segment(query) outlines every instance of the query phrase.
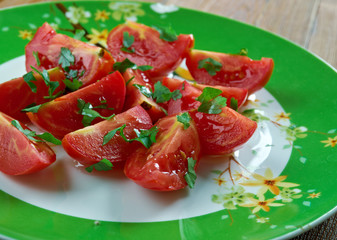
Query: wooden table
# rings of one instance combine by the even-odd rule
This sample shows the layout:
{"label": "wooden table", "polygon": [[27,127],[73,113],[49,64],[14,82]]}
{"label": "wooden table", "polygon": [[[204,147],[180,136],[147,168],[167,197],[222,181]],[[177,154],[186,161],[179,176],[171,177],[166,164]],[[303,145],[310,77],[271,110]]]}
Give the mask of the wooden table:
{"label": "wooden table", "polygon": [[[335,68],[337,68],[337,0],[146,0],[149,2],[161,2],[165,4],[173,4],[178,6],[200,10],[231,18],[257,26],[280,35],[298,44],[321,57]],[[336,214],[318,226],[307,232],[293,239],[293,240],[316,239],[337,239],[337,214]],[[43,2],[43,0],[0,0],[0,8],[17,5],[39,2]],[[52,0],[44,0],[51,2]]]}

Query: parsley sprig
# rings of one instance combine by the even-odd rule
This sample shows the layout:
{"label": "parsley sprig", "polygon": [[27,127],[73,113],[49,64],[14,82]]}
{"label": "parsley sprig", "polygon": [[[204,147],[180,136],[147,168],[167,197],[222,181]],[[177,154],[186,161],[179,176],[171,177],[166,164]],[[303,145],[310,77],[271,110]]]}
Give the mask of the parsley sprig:
{"label": "parsley sprig", "polygon": [[148,65],[144,65],[138,66],[127,58],[121,62],[115,62],[113,66],[113,69],[122,73],[123,73],[129,68],[134,69],[134,70],[138,69],[142,71],[146,71],[152,69],[153,67]]}
{"label": "parsley sprig", "polygon": [[189,128],[190,124],[191,118],[188,112],[185,112],[180,115],[177,115],[177,121],[183,124],[184,128],[185,129]]}
{"label": "parsley sprig", "polygon": [[121,137],[122,137],[124,141],[129,142],[138,141],[143,144],[146,148],[150,148],[152,144],[156,142],[156,136],[159,130],[157,126],[153,126],[153,127],[147,130],[139,129],[134,129],[135,132],[137,136],[136,138],[130,139],[126,138],[126,137],[123,132],[126,126],[126,124],[122,125],[122,126],[110,131],[104,136],[103,141],[103,146],[109,142],[118,132]]}
{"label": "parsley sprig", "polygon": [[[51,133],[47,132],[40,134],[36,134],[36,132],[28,129],[24,129],[19,122],[20,121],[14,120],[13,121],[12,119],[11,124],[21,132],[30,140],[37,142],[42,142],[46,141],[52,143],[56,145],[61,145],[62,143],[62,142],[54,137]],[[42,139],[44,140],[41,140]]]}
{"label": "parsley sprig", "polygon": [[86,102],[82,99],[77,99],[79,111],[77,112],[82,115],[83,115],[82,123],[84,127],[89,126],[93,120],[97,118],[101,118],[107,120],[109,120],[115,116],[115,114],[110,115],[112,116],[107,117],[101,116],[98,112],[93,109],[96,108],[103,108],[107,109],[112,110],[112,108],[107,108],[107,105],[101,105],[94,107],[88,102]]}
{"label": "parsley sprig", "polygon": [[94,170],[93,169],[97,170],[98,171],[108,171],[112,169],[113,168],[113,164],[108,160],[105,158],[102,159],[102,160],[90,166],[85,168],[86,171],[90,173]]}
{"label": "parsley sprig", "polygon": [[123,32],[123,47],[121,47],[121,50],[125,52],[132,53],[136,52],[135,51],[135,49],[131,47],[134,42],[134,36],[129,34],[129,32]]}
{"label": "parsley sprig", "polygon": [[71,51],[67,48],[65,47],[61,47],[61,51],[59,56],[59,60],[58,62],[62,67],[64,69],[68,72],[69,71],[69,67],[74,64],[75,60],[75,58]]}
{"label": "parsley sprig", "polygon": [[195,160],[191,157],[189,157],[188,159],[187,157],[188,164],[188,168],[187,172],[184,176],[185,179],[188,185],[191,189],[194,188],[195,182],[197,177],[196,174],[194,167],[195,167],[197,161]]}
{"label": "parsley sprig", "polygon": [[216,73],[220,71],[222,67],[222,65],[221,63],[217,61],[212,58],[205,58],[207,59],[200,60],[198,63],[198,68],[200,69],[204,69],[212,76],[216,75]]}
{"label": "parsley sprig", "polygon": [[160,39],[162,39],[169,42],[172,42],[177,40],[177,35],[173,28],[170,26],[166,27],[156,26],[152,26],[159,32],[160,36]]}
{"label": "parsley sprig", "polygon": [[221,96],[222,91],[218,89],[209,87],[205,87],[207,88],[204,88],[202,93],[198,98],[197,96],[196,100],[202,103],[201,104],[198,108],[198,111],[201,112],[211,114],[218,114],[222,112],[222,108],[226,106],[226,103],[227,99]]}

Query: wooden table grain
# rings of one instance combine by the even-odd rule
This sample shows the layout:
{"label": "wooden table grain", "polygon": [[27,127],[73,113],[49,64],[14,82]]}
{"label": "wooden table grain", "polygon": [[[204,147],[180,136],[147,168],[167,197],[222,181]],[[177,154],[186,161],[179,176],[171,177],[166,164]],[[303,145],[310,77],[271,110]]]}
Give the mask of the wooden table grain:
{"label": "wooden table grain", "polygon": [[[292,41],[314,53],[320,57],[335,68],[337,68],[337,0],[147,0],[147,2],[160,2],[167,5],[173,4],[179,6],[212,13],[241,21],[261,28],[277,34]],[[337,214],[307,232],[292,239],[294,240],[318,239],[316,240],[337,239]],[[51,2],[55,0],[0,0],[0,8],[39,2]]]}

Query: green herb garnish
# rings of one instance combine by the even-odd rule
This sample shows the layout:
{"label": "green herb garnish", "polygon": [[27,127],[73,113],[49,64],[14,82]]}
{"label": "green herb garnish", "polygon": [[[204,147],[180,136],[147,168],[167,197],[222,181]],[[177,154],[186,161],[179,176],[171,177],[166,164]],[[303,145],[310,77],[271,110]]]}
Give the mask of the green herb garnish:
{"label": "green herb garnish", "polygon": [[37,81],[35,77],[34,76],[32,71],[29,72],[24,75],[23,76],[24,81],[27,83],[33,93],[36,93],[37,92],[37,88],[35,84],[34,85],[33,81]]}
{"label": "green herb garnish", "polygon": [[62,67],[63,68],[67,71],[69,71],[69,67],[74,64],[75,60],[75,58],[71,51],[67,48],[63,47],[61,47],[61,51],[59,56],[59,60],[58,62]]}
{"label": "green herb garnish", "polygon": [[34,103],[27,106],[27,107],[21,110],[21,111],[26,112],[28,112],[37,113],[39,109],[42,105],[43,104],[37,105]]}
{"label": "green herb garnish", "polygon": [[85,168],[88,173],[89,171],[89,173],[93,171],[93,169],[97,170],[98,171],[107,171],[112,170],[113,166],[113,165],[110,161],[105,158],[104,157],[101,161],[90,166]]}
{"label": "green herb garnish", "polygon": [[160,34],[160,39],[162,39],[169,42],[172,42],[177,40],[177,35],[176,33],[171,26],[165,27],[157,26],[153,26]]}
{"label": "green herb garnish", "polygon": [[122,73],[123,73],[127,70],[126,69],[130,68],[135,70],[136,69],[140,69],[138,70],[144,71],[152,69],[154,67],[147,65],[137,66],[136,64],[132,62],[127,58],[121,62],[117,62],[115,64],[114,62],[113,69]]}
{"label": "green herb garnish", "polygon": [[226,103],[227,99],[219,95],[223,92],[221,90],[209,87],[205,87],[207,88],[204,88],[202,94],[198,97],[195,99],[200,102],[201,102],[201,104],[198,109],[199,113],[200,112],[211,114],[218,114],[222,112],[222,108],[226,106]]}
{"label": "green herb garnish", "polygon": [[34,58],[35,58],[35,59],[37,66],[41,66],[41,63],[39,58],[38,53],[37,51],[33,51],[32,53]]}
{"label": "green herb garnish", "polygon": [[100,118],[107,120],[109,120],[115,116],[115,114],[110,115],[112,116],[107,117],[101,116],[98,112],[93,109],[97,107],[93,107],[90,103],[86,103],[85,101],[81,99],[77,99],[78,102],[79,114],[83,115],[82,123],[84,127],[89,126],[93,120],[99,117]]}
{"label": "green herb garnish", "polygon": [[236,111],[238,110],[238,100],[234,98],[231,98],[230,103],[230,108],[231,108]]}
{"label": "green herb garnish", "polygon": [[[28,129],[24,129],[19,122],[20,121],[14,120],[13,121],[12,119],[11,124],[15,127],[21,132],[30,140],[37,142],[44,142],[41,140],[42,139],[48,142],[52,143],[56,145],[61,145],[62,143],[61,141],[55,138],[52,134],[47,132],[40,134],[36,134],[36,132]],[[37,138],[41,138],[39,139]]]}
{"label": "green herb garnish", "polygon": [[187,157],[188,164],[188,168],[187,172],[184,177],[188,185],[191,189],[194,188],[195,182],[197,177],[195,171],[194,167],[195,167],[197,161],[195,160],[191,157],[189,157],[188,159]]}
{"label": "green herb garnish", "polygon": [[185,130],[186,129],[190,126],[190,124],[191,118],[188,112],[185,112],[180,115],[177,115],[177,121],[183,124]]}
{"label": "green herb garnish", "polygon": [[134,48],[130,48],[131,46],[134,42],[134,36],[129,34],[129,32],[123,32],[123,47],[121,49],[122,51],[130,53],[134,53],[135,51],[135,49]]}
{"label": "green herb garnish", "polygon": [[217,72],[221,70],[222,66],[223,65],[219,62],[211,58],[205,58],[207,59],[200,60],[198,63],[198,68],[200,69],[204,69],[212,76],[216,75]]}
{"label": "green herb garnish", "polygon": [[75,78],[72,81],[68,79],[63,80],[64,83],[69,90],[74,91],[78,90],[83,84],[82,82]]}

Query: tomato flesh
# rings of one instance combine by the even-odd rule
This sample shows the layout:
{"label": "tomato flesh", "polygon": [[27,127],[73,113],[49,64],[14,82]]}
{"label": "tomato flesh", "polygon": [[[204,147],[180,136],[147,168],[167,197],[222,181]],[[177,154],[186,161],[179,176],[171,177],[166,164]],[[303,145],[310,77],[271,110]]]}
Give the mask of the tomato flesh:
{"label": "tomato flesh", "polygon": [[[28,112],[27,115],[32,122],[39,127],[51,133],[56,137],[61,138],[66,134],[84,127],[82,123],[83,115],[79,114],[78,99],[82,99],[87,103],[89,102],[94,107],[105,104],[107,108],[95,108],[93,109],[102,115],[102,116],[107,117],[113,114],[121,113],[125,98],[125,83],[122,76],[119,72],[115,72],[110,74],[99,81],[88,86],[71,93],[67,94],[52,101],[44,104],[40,107],[37,113]],[[102,120],[101,118],[97,118],[92,122],[95,123]]]}
{"label": "tomato flesh", "polygon": [[103,146],[103,138],[108,132],[122,126],[123,124],[127,124],[123,131],[124,135],[129,139],[132,139],[136,137],[135,129],[150,129],[152,126],[152,122],[150,117],[146,111],[140,106],[137,106],[117,115],[112,119],[103,121],[94,125],[84,128],[68,134],[63,138],[62,143],[65,150],[70,156],[78,161],[85,166],[90,166],[100,161],[104,158],[108,159],[109,161],[113,163],[125,161],[128,155],[139,147],[140,147],[140,143],[136,141],[131,143],[127,142],[117,133],[108,143]]}
{"label": "tomato flesh", "polygon": [[227,107],[222,108],[222,112],[219,114],[210,114],[199,112],[197,110],[201,103],[195,100],[202,92],[200,90],[193,87],[188,83],[184,81],[184,89],[181,89],[182,97],[181,99],[174,100],[170,100],[168,106],[168,115],[181,113],[188,110],[196,125],[200,139],[202,154],[207,155],[220,155],[232,152],[248,140],[253,135],[258,125],[253,121],[237,112]]}
{"label": "tomato flesh", "polygon": [[[248,96],[248,90],[246,89],[234,87],[214,86],[207,85],[195,83],[191,83],[191,87],[192,86],[197,89],[202,91],[205,87],[210,87],[218,89],[222,91],[221,96],[226,98],[227,100],[227,106],[231,106],[231,99],[233,98],[237,100],[238,102],[238,108],[242,106],[245,102]],[[167,78],[167,77],[162,80],[163,85],[169,88],[171,92],[177,89],[181,89],[183,85],[184,81],[177,79],[171,78]],[[194,91],[197,92],[199,91]]]}
{"label": "tomato flesh", "polygon": [[[70,69],[78,71],[78,80],[82,82],[84,87],[102,78],[112,71],[112,67],[114,63],[112,56],[106,51],[99,47],[90,45],[81,41],[62,34],[57,34],[53,28],[48,23],[44,23],[37,31],[32,40],[27,45],[25,49],[26,63],[26,71],[32,71],[31,65],[39,70],[48,69],[59,66],[59,59],[62,46],[63,47],[67,48],[71,51],[75,58],[75,62],[68,68]],[[40,62],[40,66],[37,62],[32,52],[36,52]],[[83,76],[81,76],[83,71]]]}
{"label": "tomato flesh", "polygon": [[191,126],[184,130],[183,124],[177,121],[176,116],[168,116],[163,118],[162,118],[154,125],[160,128],[156,138],[156,142],[148,149],[144,147],[140,147],[129,156],[126,162],[124,169],[126,176],[144,188],[160,191],[169,191],[178,190],[184,188],[187,184],[184,177],[188,170],[187,158],[192,158],[197,161],[195,168],[196,169],[198,164],[200,152],[199,137],[193,121],[191,121]]}
{"label": "tomato flesh", "polygon": [[[158,31],[150,27],[137,23],[128,21],[127,23],[119,25],[110,31],[107,42],[108,48],[115,60],[120,62],[127,58],[138,66],[145,65],[149,65],[154,68],[145,72],[151,79],[165,76],[179,66],[182,60],[190,49],[194,44],[194,40],[192,35],[188,35],[180,34],[176,41],[170,42],[160,39],[160,35]],[[133,53],[126,52],[121,50],[123,46],[123,32],[127,32],[134,37],[134,41],[129,49],[134,49]]]}
{"label": "tomato flesh", "polygon": [[[186,64],[192,76],[198,83],[210,85],[216,85],[248,89],[248,93],[251,94],[262,88],[266,85],[270,78],[273,70],[274,64],[273,60],[270,58],[263,58],[260,60],[253,60],[246,56],[237,55],[206,51],[196,50],[191,50],[187,56],[186,60]],[[206,59],[207,58],[211,58],[222,64],[221,68],[213,77],[203,68],[198,68],[199,61]]]}
{"label": "tomato flesh", "polygon": [[154,100],[143,95],[138,88],[133,85],[136,84],[147,87],[148,89],[153,90],[153,87],[151,83],[145,81],[146,77],[142,72],[137,70],[135,71],[128,69],[123,75],[126,82],[132,78],[134,78],[126,85],[126,98],[124,106],[124,111],[138,105],[142,106],[148,113],[151,117],[152,121],[155,122],[160,118],[166,116],[162,109]]}
{"label": "tomato flesh", "polygon": [[[11,175],[21,175],[34,173],[39,171],[47,167],[51,164],[56,160],[56,156],[54,152],[46,143],[42,142],[38,142],[30,140],[21,132],[11,124],[11,120],[15,120],[9,116],[5,114],[0,112],[0,171],[6,174]],[[24,125],[20,123],[24,129],[30,129]]]}
{"label": "tomato flesh", "polygon": [[[34,72],[35,81],[32,83],[36,85],[36,93],[34,93],[22,77],[16,78],[6,82],[0,84],[0,111],[20,121],[25,122],[30,122],[25,112],[22,112],[21,110],[34,103],[38,105],[50,101],[44,96],[48,96],[48,89],[49,89],[40,75]],[[56,94],[61,91],[65,89],[65,84],[62,82],[65,78],[63,71],[59,68],[56,68],[48,70],[50,81],[55,81],[59,82],[59,87],[55,89],[54,94]]]}

